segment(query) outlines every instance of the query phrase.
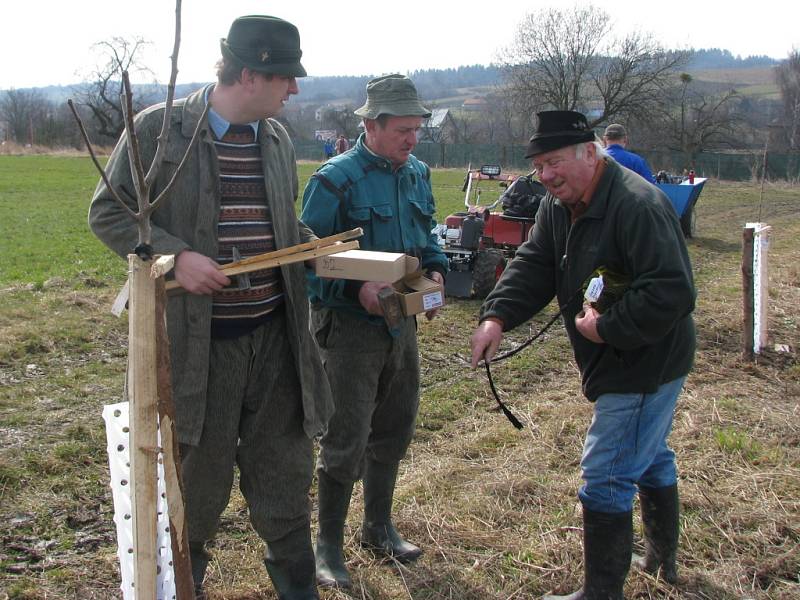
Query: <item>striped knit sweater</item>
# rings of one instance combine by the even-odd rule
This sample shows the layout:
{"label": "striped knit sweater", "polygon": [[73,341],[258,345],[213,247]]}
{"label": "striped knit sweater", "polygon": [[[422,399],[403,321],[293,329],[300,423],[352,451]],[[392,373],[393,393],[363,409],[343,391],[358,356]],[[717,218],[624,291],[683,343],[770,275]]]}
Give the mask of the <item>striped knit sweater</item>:
{"label": "striped knit sweater", "polygon": [[[221,140],[215,140],[220,174],[221,198],[218,231],[219,254],[216,262],[223,264],[233,262],[234,246],[243,258],[275,250],[274,236],[265,188],[260,149],[251,126],[232,124]],[[212,322],[212,337],[237,337],[250,331],[269,318],[275,309],[282,305],[284,298],[280,270],[274,268],[249,273],[250,289],[241,289],[237,277],[232,277],[232,284],[213,295]]]}

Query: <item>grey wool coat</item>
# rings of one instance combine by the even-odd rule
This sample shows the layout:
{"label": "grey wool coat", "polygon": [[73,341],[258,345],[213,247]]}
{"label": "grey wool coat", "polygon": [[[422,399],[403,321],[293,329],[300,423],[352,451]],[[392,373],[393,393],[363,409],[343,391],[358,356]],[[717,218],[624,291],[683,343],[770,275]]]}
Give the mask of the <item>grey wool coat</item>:
{"label": "grey wool coat", "polygon": [[[217,229],[220,206],[219,169],[211,132],[206,119],[200,124],[199,138],[169,194],[152,216],[152,245],[156,254],[174,254],[190,249],[210,257],[217,257]],[[205,411],[212,305],[210,296],[184,294],[170,298],[167,313],[178,436],[181,443],[196,444],[202,431]],[[309,331],[304,265],[297,263],[280,267],[285,291],[287,324],[294,362],[301,383],[305,431],[310,438],[319,435],[332,411],[331,392],[315,343]],[[261,146],[264,177],[277,249],[284,248],[314,239],[313,232],[297,218],[294,205],[299,190],[294,149],[285,130],[276,120],[266,119],[259,126],[258,140]],[[136,224],[114,198],[101,179],[96,188],[89,212],[89,226],[100,240],[122,257],[132,252],[138,241]],[[172,113],[168,148],[154,187],[151,200],[165,187],[177,169],[205,107],[205,89],[200,89],[187,98],[175,101]],[[145,169],[151,164],[156,148],[156,141],[162,125],[164,106],[160,103],[137,114],[135,126]],[[127,154],[128,140],[124,133],[105,167],[112,185],[135,208],[135,193]],[[288,357],[275,356],[266,360],[284,360]]]}

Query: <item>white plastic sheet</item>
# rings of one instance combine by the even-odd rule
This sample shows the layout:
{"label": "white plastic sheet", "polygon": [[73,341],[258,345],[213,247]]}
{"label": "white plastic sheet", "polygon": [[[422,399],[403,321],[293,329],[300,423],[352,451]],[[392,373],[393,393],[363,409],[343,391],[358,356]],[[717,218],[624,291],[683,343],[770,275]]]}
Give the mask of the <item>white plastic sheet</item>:
{"label": "white plastic sheet", "polygon": [[[132,516],[130,488],[129,415],[129,402],[104,406],[103,415],[106,427],[109,461],[114,509],[114,520],[117,530],[118,552],[122,582],[121,587],[124,600],[135,600],[134,581],[134,562]],[[176,596],[169,527],[169,522],[163,470],[162,457],[159,453],[158,467],[157,546],[157,588],[158,600],[174,600]]]}

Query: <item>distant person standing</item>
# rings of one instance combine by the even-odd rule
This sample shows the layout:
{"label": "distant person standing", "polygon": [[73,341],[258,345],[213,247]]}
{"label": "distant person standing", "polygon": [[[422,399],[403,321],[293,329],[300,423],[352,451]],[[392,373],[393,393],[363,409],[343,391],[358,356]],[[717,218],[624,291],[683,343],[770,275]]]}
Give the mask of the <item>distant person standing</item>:
{"label": "distant person standing", "polygon": [[335,149],[333,139],[329,138],[325,140],[324,147],[324,151],[326,159],[331,159],[334,155]]}
{"label": "distant person standing", "polygon": [[655,181],[651,171],[645,159],[638,155],[625,149],[628,143],[627,132],[621,124],[610,124],[604,132],[603,139],[606,151],[613,159],[621,165],[637,173],[651,183]]}
{"label": "distant person standing", "polygon": [[340,134],[337,139],[335,145],[336,155],[340,155],[349,150],[350,146],[348,141],[343,134]]}

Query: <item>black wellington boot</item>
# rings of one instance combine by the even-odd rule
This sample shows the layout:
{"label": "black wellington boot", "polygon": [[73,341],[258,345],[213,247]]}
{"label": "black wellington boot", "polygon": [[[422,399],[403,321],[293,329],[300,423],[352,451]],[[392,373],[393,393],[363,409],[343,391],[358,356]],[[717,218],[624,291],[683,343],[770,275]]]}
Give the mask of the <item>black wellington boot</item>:
{"label": "black wellington boot", "polygon": [[310,528],[306,525],[291,532],[283,538],[266,544],[264,563],[280,600],[320,600],[316,587],[314,554],[311,542]]}
{"label": "black wellington boot", "polygon": [[323,587],[331,587],[350,588],[352,584],[343,556],[344,526],[352,493],[353,483],[345,484],[339,482],[320,469],[318,475],[319,527],[315,557],[316,561],[316,576],[318,584]]}
{"label": "black wellington boot", "polygon": [[189,542],[189,547],[192,577],[193,577],[195,600],[206,600],[206,596],[203,583],[207,566],[210,560],[210,555],[205,548],[205,542]]}
{"label": "black wellington boot", "polygon": [[679,500],[677,484],[669,486],[658,488],[640,487],[639,493],[646,549],[645,557],[636,557],[633,562],[634,566],[654,575],[660,575],[665,581],[671,584],[678,583],[676,558],[679,535]]}
{"label": "black wellington boot", "polygon": [[363,483],[364,487],[364,517],[361,542],[363,546],[386,556],[402,562],[409,562],[417,559],[423,553],[420,548],[403,539],[394,527],[391,518],[391,510],[399,463],[386,464],[368,459]]}
{"label": "black wellington boot", "polygon": [[582,589],[567,596],[549,595],[544,596],[545,600],[623,600],[623,588],[625,579],[631,563],[632,545],[632,512],[616,513],[604,513],[587,510],[584,506],[583,512],[584,532],[584,584]]}

